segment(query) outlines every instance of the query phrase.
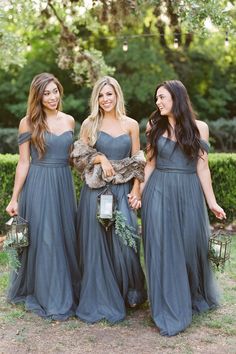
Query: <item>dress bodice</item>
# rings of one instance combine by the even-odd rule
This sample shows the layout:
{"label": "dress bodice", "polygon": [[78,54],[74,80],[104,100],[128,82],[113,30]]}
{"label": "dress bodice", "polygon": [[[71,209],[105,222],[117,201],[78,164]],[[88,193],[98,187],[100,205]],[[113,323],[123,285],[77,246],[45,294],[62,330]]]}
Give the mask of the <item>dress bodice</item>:
{"label": "dress bodice", "polygon": [[[161,136],[157,142],[157,152],[156,167],[158,170],[173,171],[185,173],[195,173],[196,171],[197,160],[189,158],[181,149],[176,142],[168,138]],[[204,150],[208,152],[209,148],[208,144],[205,141],[201,140],[201,146]]]}
{"label": "dress bodice", "polygon": [[130,136],[126,133],[120,135],[116,137],[114,137],[109,134],[102,131],[101,130],[98,134],[98,138],[95,145],[96,150],[104,154],[108,159],[113,160],[118,160],[123,159],[130,156],[131,152],[131,140]]}
{"label": "dress bodice", "polygon": [[[67,165],[68,163],[70,148],[73,142],[73,130],[69,130],[59,135],[54,134],[49,132],[45,132],[46,153],[43,158],[39,159],[37,150],[33,144],[30,145],[31,163],[35,165],[47,165],[45,164],[54,165]],[[19,135],[18,140],[19,145],[31,139],[31,133],[27,132]]]}

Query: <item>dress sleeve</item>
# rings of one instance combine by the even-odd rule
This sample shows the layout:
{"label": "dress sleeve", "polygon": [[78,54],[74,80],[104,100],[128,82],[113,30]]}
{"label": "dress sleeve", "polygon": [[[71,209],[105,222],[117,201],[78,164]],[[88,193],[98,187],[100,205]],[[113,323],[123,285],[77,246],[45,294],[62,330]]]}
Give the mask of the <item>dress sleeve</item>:
{"label": "dress sleeve", "polygon": [[29,132],[25,132],[23,133],[18,135],[18,145],[20,145],[27,141],[29,141],[31,138],[31,133]]}
{"label": "dress sleeve", "polygon": [[200,143],[201,147],[205,152],[206,150],[207,155],[209,153],[210,147],[209,143],[205,140],[201,139],[200,138]]}

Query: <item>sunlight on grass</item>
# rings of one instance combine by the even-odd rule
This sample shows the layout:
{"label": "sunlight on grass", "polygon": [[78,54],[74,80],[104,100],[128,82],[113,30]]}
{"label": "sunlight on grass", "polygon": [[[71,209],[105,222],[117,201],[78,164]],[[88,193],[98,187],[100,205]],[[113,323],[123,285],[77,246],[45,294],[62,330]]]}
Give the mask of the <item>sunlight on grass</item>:
{"label": "sunlight on grass", "polygon": [[235,281],[236,281],[236,236],[235,234],[232,238],[231,249],[231,256],[230,261],[226,263],[225,271],[229,276],[230,277]]}
{"label": "sunlight on grass", "polygon": [[71,320],[68,322],[63,323],[63,326],[65,330],[74,330],[82,327],[83,323],[77,319],[73,320]]}
{"label": "sunlight on grass", "polygon": [[18,319],[22,319],[24,318],[26,313],[23,307],[19,307],[12,309],[10,306],[9,308],[9,312],[5,314],[4,318],[4,322],[8,323],[9,322],[13,322],[13,323]]}
{"label": "sunlight on grass", "polygon": [[7,288],[9,280],[9,274],[5,272],[4,273],[0,273],[0,290],[1,294],[5,292]]}
{"label": "sunlight on grass", "polygon": [[9,265],[8,264],[8,257],[6,253],[7,252],[0,252],[0,267],[5,266]]}
{"label": "sunlight on grass", "polygon": [[[221,290],[222,295],[221,302],[221,306],[219,309],[198,315],[194,315],[192,324],[189,330],[201,327],[219,331],[230,338],[236,335],[235,321],[236,315],[235,301],[236,295],[236,235],[232,239],[231,258],[230,262],[227,263],[223,272],[216,272],[217,281]],[[8,262],[6,254],[2,252],[0,255],[0,294],[2,303],[0,316],[2,321],[6,323],[14,323],[15,320],[25,318],[26,314],[23,305],[11,306],[4,301],[9,279],[9,272],[6,271]],[[116,328],[127,328],[132,327],[132,323],[135,311],[131,310],[127,311],[128,318],[121,322],[116,324]],[[71,320],[63,325],[64,329],[68,331],[79,329],[83,324],[77,320]],[[149,315],[141,319],[140,323],[145,329],[146,327],[155,328],[155,325]],[[114,326],[105,320],[99,322],[99,327],[112,327]],[[183,349],[182,353],[191,353],[191,349],[186,346],[181,349]],[[140,307],[144,311],[148,311],[148,301]],[[141,246],[141,259],[143,265],[143,249]],[[206,337],[206,340],[211,341],[210,337]],[[90,340],[93,342],[94,338]],[[168,345],[170,349],[170,342]],[[174,346],[176,349],[176,342]]]}
{"label": "sunlight on grass", "polygon": [[221,303],[225,305],[226,304],[235,304],[236,294],[236,286],[234,285],[224,285],[224,281],[222,279],[220,283],[221,291]]}

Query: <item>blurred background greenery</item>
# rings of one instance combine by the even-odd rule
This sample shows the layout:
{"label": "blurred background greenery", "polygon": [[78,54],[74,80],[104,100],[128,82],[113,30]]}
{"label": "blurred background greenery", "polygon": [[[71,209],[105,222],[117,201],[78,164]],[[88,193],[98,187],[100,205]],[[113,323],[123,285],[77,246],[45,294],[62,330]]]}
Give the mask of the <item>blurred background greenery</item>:
{"label": "blurred background greenery", "polygon": [[140,121],[143,134],[147,117],[155,108],[153,96],[156,85],[163,80],[172,79],[180,79],[188,89],[191,99],[200,119],[209,121],[212,147],[217,151],[236,151],[236,143],[236,6],[235,1],[215,0],[184,0],[178,1],[170,0],[158,1],[128,0],[114,1],[96,0],[72,1],[58,0],[32,1],[26,0],[12,1],[4,0],[0,4],[0,153],[17,152],[16,137],[19,120],[25,115],[29,86],[33,76],[41,72],[51,72],[57,76],[64,86],[64,111],[74,116],[77,123],[77,130],[89,111],[88,103],[92,85],[100,75],[109,74],[118,79],[124,92],[128,115]]}

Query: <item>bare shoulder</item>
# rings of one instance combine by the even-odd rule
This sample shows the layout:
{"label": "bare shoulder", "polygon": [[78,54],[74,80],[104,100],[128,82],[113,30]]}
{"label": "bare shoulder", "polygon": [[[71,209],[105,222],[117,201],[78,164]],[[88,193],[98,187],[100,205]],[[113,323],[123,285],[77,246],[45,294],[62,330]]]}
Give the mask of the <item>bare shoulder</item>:
{"label": "bare shoulder", "polygon": [[87,137],[89,134],[90,129],[91,131],[92,125],[92,121],[89,117],[87,118],[82,122],[80,132],[80,136],[82,136]]}
{"label": "bare shoulder", "polygon": [[125,122],[127,127],[130,132],[135,131],[139,131],[139,123],[134,119],[126,116],[124,119]]}
{"label": "bare shoulder", "polygon": [[66,121],[67,124],[71,126],[70,127],[74,129],[75,125],[75,121],[73,117],[70,115],[63,112],[60,112],[61,117],[65,120],[63,121]]}
{"label": "bare shoulder", "polygon": [[198,120],[195,121],[198,128],[198,129],[202,129],[205,130],[203,129],[207,130],[208,128],[208,126],[206,122]]}
{"label": "bare shoulder", "polygon": [[83,126],[85,127],[89,126],[91,121],[89,117],[85,119],[84,120],[82,123]]}
{"label": "bare shoulder", "polygon": [[207,141],[208,141],[209,137],[209,129],[207,123],[204,122],[199,120],[196,120],[196,124],[199,130],[200,136],[203,139]]}
{"label": "bare shoulder", "polygon": [[82,128],[86,130],[88,130],[91,126],[91,119],[89,118],[87,118],[82,122],[81,127]]}
{"label": "bare shoulder", "polygon": [[21,134],[26,132],[30,132],[30,128],[28,120],[26,116],[25,117],[21,119],[19,126],[19,133]]}

